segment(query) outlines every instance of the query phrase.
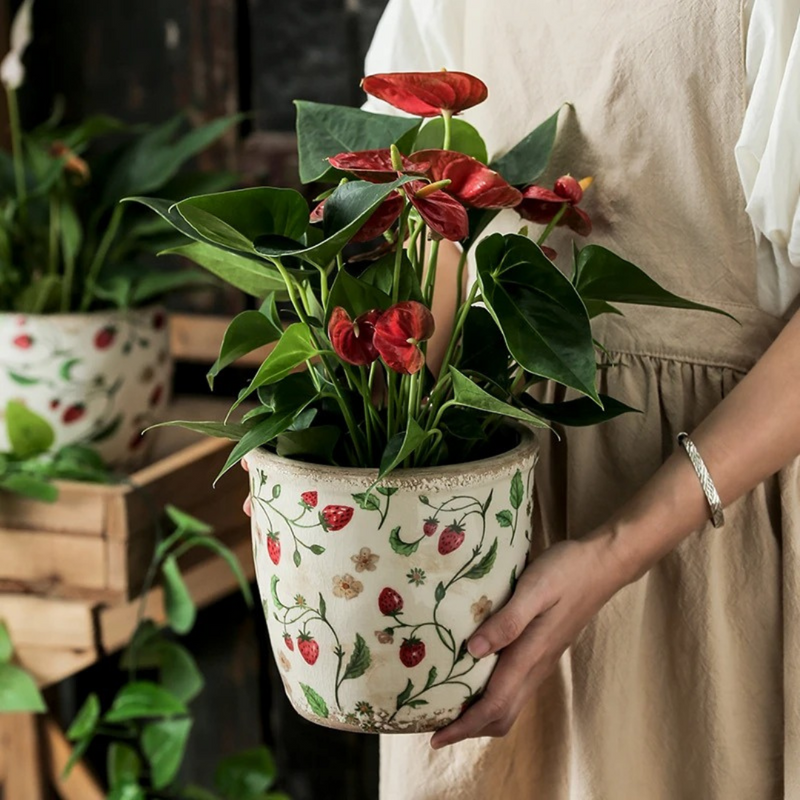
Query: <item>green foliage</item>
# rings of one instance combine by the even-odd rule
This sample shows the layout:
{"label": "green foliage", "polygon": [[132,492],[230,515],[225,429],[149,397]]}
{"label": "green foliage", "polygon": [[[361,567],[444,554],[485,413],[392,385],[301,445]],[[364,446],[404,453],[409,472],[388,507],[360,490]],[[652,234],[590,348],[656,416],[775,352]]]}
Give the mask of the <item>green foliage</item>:
{"label": "green foliage", "polygon": [[0,619],[0,713],[13,712],[41,712],[45,710],[44,702],[33,678],[23,669],[11,663],[13,648],[8,630],[4,622]]}
{"label": "green foliage", "polygon": [[[173,637],[188,632],[195,625],[195,607],[188,588],[180,573],[179,558],[194,547],[205,547],[225,560],[235,575],[247,602],[252,605],[249,585],[234,554],[213,536],[209,525],[170,505],[164,510],[174,529],[157,545],[141,598],[140,622],[119,662],[129,676],[104,713],[96,694],[89,695],[66,734],[76,746],[64,772],[66,776],[95,738],[107,739],[107,778],[110,789],[109,798],[128,800],[162,797],[174,797],[219,800],[261,800],[268,798],[290,800],[286,795],[267,793],[276,781],[276,772],[270,751],[260,747],[220,760],[213,790],[180,785],[177,778],[189,740],[193,722],[189,704],[203,689],[203,678],[190,652]],[[162,631],[154,621],[143,617],[149,588],[160,578],[164,588],[168,632]],[[357,643],[351,662],[356,672],[370,656],[365,643]],[[0,623],[0,662],[5,654],[10,656],[10,646]],[[0,705],[4,698],[0,677]],[[0,676],[5,665],[0,663]]]}
{"label": "green foliage", "polygon": [[183,114],[153,127],[130,127],[108,117],[91,117],[76,126],[63,128],[57,115],[32,132],[17,131],[20,143],[11,156],[5,155],[10,175],[12,162],[22,181],[0,180],[3,189],[0,209],[0,311],[47,313],[135,306],[148,303],[170,291],[208,283],[208,274],[193,269],[168,271],[155,267],[149,257],[182,241],[163,220],[155,224],[142,209],[117,205],[127,195],[159,192],[178,201],[181,191],[231,184],[232,175],[197,178],[177,175],[187,162],[207,148],[242,118],[238,116],[222,118],[188,131]]}

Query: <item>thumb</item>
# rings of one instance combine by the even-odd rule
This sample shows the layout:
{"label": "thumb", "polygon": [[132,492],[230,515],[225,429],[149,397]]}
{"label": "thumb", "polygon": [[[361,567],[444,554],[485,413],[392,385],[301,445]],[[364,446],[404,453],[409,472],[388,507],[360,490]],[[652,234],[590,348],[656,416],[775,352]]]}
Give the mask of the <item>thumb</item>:
{"label": "thumb", "polygon": [[485,621],[469,639],[467,647],[469,653],[475,658],[481,658],[497,652],[512,643],[522,634],[529,624],[543,609],[543,599],[534,586],[523,587],[522,580],[507,604]]}

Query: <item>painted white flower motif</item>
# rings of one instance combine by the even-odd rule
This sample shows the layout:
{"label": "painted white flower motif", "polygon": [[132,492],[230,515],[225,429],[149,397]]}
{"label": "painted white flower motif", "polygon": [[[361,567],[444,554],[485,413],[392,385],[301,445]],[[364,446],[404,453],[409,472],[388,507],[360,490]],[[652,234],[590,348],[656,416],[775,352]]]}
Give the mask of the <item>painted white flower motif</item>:
{"label": "painted white flower motif", "polygon": [[33,33],[32,14],[33,0],[24,0],[13,20],[10,37],[10,49],[0,64],[0,81],[10,90],[17,90],[24,83],[25,71],[22,62],[22,56],[32,40]]}
{"label": "painted white flower motif", "polygon": [[363,584],[348,573],[342,576],[335,576],[333,579],[333,594],[337,597],[343,597],[348,600],[355,598],[359,594],[363,591]]}
{"label": "painted white flower motif", "polygon": [[394,641],[393,635],[385,630],[376,630],[375,635],[380,644],[392,644]]}
{"label": "painted white flower motif", "polygon": [[486,619],[491,612],[493,603],[486,595],[482,595],[476,602],[471,605],[471,610],[474,622],[479,623]]}
{"label": "painted white flower motif", "polygon": [[355,565],[356,572],[371,571],[375,571],[376,567],[376,562],[380,559],[380,555],[374,554],[367,546],[360,549],[358,554],[351,556],[351,560]]}

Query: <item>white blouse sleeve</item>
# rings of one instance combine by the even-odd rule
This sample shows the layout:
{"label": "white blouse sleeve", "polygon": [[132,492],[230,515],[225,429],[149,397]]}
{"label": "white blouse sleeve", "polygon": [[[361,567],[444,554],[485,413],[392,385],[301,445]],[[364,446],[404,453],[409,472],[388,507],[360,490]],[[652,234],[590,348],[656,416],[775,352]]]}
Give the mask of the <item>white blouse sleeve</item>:
{"label": "white blouse sleeve", "polygon": [[[387,72],[406,71],[433,71],[445,68],[452,70],[460,69],[462,61],[461,41],[454,41],[453,32],[459,25],[459,10],[462,0],[445,0],[438,2],[427,0],[390,0],[379,22],[365,61],[365,75]],[[376,98],[369,97],[362,108],[373,112],[399,114],[403,113]]]}
{"label": "white blouse sleeve", "polygon": [[757,233],[768,239],[778,260],[784,262],[783,267],[800,267],[800,0],[753,0],[746,47],[746,72],[750,96],[740,137],[736,147],[736,159],[747,202],[747,209]]}

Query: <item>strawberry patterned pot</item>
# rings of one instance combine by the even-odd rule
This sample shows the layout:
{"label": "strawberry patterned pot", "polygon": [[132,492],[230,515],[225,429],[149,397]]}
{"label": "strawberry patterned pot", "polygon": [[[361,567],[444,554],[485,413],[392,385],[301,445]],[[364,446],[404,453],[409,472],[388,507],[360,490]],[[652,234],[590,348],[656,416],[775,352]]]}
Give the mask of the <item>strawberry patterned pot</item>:
{"label": "strawberry patterned pot", "polygon": [[307,719],[328,727],[377,733],[421,732],[439,729],[454,719],[484,690],[497,658],[472,659],[465,642],[483,620],[507,601],[527,559],[531,533],[533,473],[538,451],[534,431],[520,425],[520,443],[507,453],[466,464],[395,471],[369,494],[375,470],[314,465],[283,458],[261,448],[246,455],[251,487],[253,548],[256,573],[273,650],[287,694],[296,710]]}
{"label": "strawberry patterned pot", "polygon": [[139,309],[43,315],[6,313],[0,314],[0,452],[11,449],[2,414],[9,400],[20,401],[48,421],[55,432],[54,450],[69,444],[91,445],[112,467],[135,467],[142,463],[154,434],[141,437],[141,430],[161,418],[168,397],[172,371],[167,313],[160,306]]}

